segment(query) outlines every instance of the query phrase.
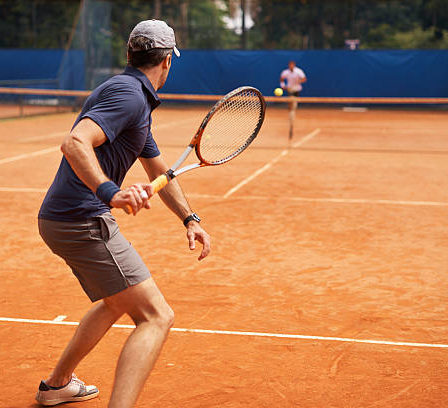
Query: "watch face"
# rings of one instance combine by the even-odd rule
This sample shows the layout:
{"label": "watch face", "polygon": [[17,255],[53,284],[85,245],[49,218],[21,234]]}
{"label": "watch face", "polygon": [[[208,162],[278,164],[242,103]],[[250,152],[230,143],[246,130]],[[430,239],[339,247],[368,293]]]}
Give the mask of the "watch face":
{"label": "watch face", "polygon": [[192,216],[192,217],[195,221],[200,222],[201,220],[199,216],[197,214],[193,213]]}

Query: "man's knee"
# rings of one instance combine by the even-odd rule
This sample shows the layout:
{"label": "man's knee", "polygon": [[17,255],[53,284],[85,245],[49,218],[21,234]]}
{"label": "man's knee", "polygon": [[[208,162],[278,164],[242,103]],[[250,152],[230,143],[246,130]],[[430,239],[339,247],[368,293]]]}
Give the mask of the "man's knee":
{"label": "man's knee", "polygon": [[152,278],[140,283],[106,299],[105,302],[112,308],[129,315],[136,325],[149,322],[158,326],[167,331],[172,327],[174,320],[174,313],[155,284]]}
{"label": "man's knee", "polygon": [[174,323],[174,313],[170,306],[166,302],[163,306],[156,309],[152,307],[148,308],[150,309],[140,308],[136,313],[129,313],[129,315],[134,322],[137,327],[143,324],[148,324],[152,326],[152,327],[157,326],[166,336]]}
{"label": "man's knee", "polygon": [[162,326],[168,330],[172,327],[173,327],[174,321],[174,316],[175,318],[174,312],[171,307],[167,304],[166,306],[166,310],[163,313],[162,321],[161,322]]}
{"label": "man's knee", "polygon": [[174,323],[174,312],[168,304],[164,303],[163,305],[159,305],[156,309],[152,305],[148,308],[139,310],[137,313],[130,314],[130,316],[134,322],[137,326],[143,323],[151,323],[156,325],[162,330],[168,332]]}

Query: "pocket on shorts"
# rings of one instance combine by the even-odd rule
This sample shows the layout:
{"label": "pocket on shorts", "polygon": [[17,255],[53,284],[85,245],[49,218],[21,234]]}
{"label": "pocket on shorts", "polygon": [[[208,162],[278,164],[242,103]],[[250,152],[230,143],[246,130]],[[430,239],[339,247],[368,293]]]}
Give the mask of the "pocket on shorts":
{"label": "pocket on shorts", "polygon": [[99,217],[91,218],[88,222],[89,234],[91,239],[96,240],[104,240],[104,234],[102,225],[101,221]]}
{"label": "pocket on shorts", "polygon": [[107,243],[119,230],[118,225],[116,222],[114,217],[109,213],[105,213],[90,220],[89,230],[91,238],[95,240],[101,240]]}

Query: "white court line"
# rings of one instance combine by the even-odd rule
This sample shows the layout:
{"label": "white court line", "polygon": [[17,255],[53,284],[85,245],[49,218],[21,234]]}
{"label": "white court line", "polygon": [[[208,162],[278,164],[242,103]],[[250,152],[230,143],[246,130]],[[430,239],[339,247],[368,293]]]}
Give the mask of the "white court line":
{"label": "white court line", "polygon": [[48,189],[36,188],[25,188],[5,187],[0,187],[0,192],[15,192],[34,193],[45,193],[49,190]]}
{"label": "white court line", "polygon": [[[302,197],[287,197],[283,196],[279,198],[283,201],[311,202],[328,203],[355,204],[379,204],[390,205],[413,206],[427,206],[446,207],[448,206],[448,202],[426,201],[417,201],[395,200],[373,199],[362,199],[340,198],[324,198]],[[267,200],[272,201],[276,197],[268,196],[238,196],[233,198],[236,200]],[[215,199],[220,200],[222,197],[218,195],[196,194],[187,194],[188,196],[194,198]]]}
{"label": "white court line", "polygon": [[65,315],[59,315],[54,319],[52,320],[55,322],[59,322],[63,321],[68,317]]}
{"label": "white court line", "polygon": [[53,147],[44,149],[20,155],[2,159],[0,159],[0,164],[3,164],[12,162],[31,157],[33,157],[50,153],[60,150],[60,146],[55,146]]}
{"label": "white court line", "polygon": [[368,110],[368,108],[364,107],[344,107],[341,109],[345,112],[349,112],[360,113],[367,112]]}
{"label": "white court line", "polygon": [[[312,202],[327,203],[356,204],[376,204],[408,206],[423,206],[448,207],[448,202],[424,201],[389,200],[379,199],[362,199],[340,198],[324,198],[302,197],[286,197],[282,196],[280,200],[285,201]],[[46,193],[48,189],[42,188],[31,188],[9,187],[0,187],[0,192],[39,193]],[[222,200],[222,195],[216,195],[189,193],[187,197]],[[242,200],[267,200],[272,201],[274,197],[262,196],[238,196],[233,199]]]}
{"label": "white court line", "polygon": [[[8,163],[31,157],[42,155],[49,153],[54,152],[60,149],[60,146],[57,146],[49,148],[33,152],[7,158],[0,159],[0,164]],[[187,119],[168,123],[159,125],[152,128],[156,131],[162,128],[171,127],[190,122],[198,120],[195,118]],[[42,140],[58,136],[62,136],[68,132],[58,132],[60,133],[55,133],[45,136],[39,136],[27,138],[22,140],[21,142],[33,141]]]}
{"label": "white court line", "polygon": [[417,201],[392,200],[376,199],[356,199],[334,198],[317,198],[295,197],[289,198],[294,201],[311,202],[336,203],[344,203],[367,204],[387,204],[394,205],[417,206],[448,206],[448,202]]}
{"label": "white court line", "polygon": [[69,131],[62,131],[64,132],[59,132],[43,135],[39,136],[35,136],[21,139],[19,139],[20,144],[21,143],[25,143],[35,141],[39,141],[57,137],[63,136],[69,133]]}
{"label": "white court line", "polygon": [[[289,149],[284,149],[279,155],[275,157],[269,162],[261,168],[257,170],[249,176],[232,188],[225,193],[223,197],[225,199],[227,198],[261,174],[270,168],[284,156],[285,156],[289,153]],[[321,130],[318,128],[308,134],[297,142],[292,145],[295,149],[296,148],[302,145],[318,134]]]}
{"label": "white court line", "polygon": [[[69,133],[69,130],[66,131],[58,132],[45,135],[28,137],[29,138],[24,138],[19,140],[20,143],[24,143],[36,141],[40,141],[49,139],[66,135]],[[167,128],[184,124],[199,120],[196,118],[190,118],[186,119],[152,126],[151,130],[156,131],[163,128]]]}
{"label": "white court line", "polygon": [[301,139],[292,145],[295,149],[296,148],[302,145],[320,133],[321,129],[319,128],[318,128],[313,131],[305,136]]}
{"label": "white court line", "polygon": [[[171,328],[172,333],[173,332],[227,335],[245,336],[254,337],[284,338],[289,339],[312,340],[342,342],[384,345],[429,348],[448,348],[448,344],[426,343],[397,341],[360,339],[337,337],[316,336],[293,334],[270,333],[243,331],[213,330],[177,328]],[[23,323],[40,324],[57,325],[78,326],[79,322],[47,320],[43,320],[16,318],[12,318],[0,317],[0,322]],[[111,327],[117,328],[134,329],[135,325],[115,324]]]}

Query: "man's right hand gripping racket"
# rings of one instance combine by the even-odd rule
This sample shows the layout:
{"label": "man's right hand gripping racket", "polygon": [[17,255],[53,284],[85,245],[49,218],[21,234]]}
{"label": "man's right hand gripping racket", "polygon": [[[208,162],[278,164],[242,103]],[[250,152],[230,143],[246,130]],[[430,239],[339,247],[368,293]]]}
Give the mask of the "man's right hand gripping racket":
{"label": "man's right hand gripping racket", "polygon": [[[255,138],[259,132],[264,120],[266,106],[264,98],[260,91],[252,87],[244,86],[231,91],[215,104],[203,120],[196,133],[181,156],[167,172],[161,175],[151,182],[155,194],[163,188],[174,178],[183,173],[200,167],[224,164],[237,156],[245,150]],[[180,168],[179,167],[188,157],[194,149],[200,162]]]}

